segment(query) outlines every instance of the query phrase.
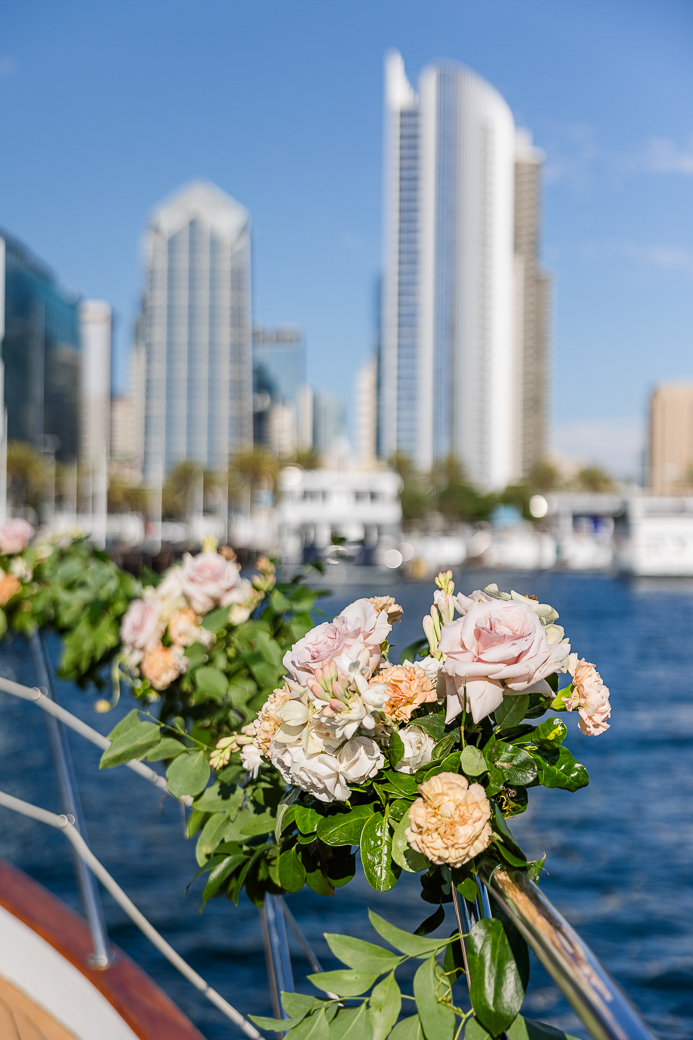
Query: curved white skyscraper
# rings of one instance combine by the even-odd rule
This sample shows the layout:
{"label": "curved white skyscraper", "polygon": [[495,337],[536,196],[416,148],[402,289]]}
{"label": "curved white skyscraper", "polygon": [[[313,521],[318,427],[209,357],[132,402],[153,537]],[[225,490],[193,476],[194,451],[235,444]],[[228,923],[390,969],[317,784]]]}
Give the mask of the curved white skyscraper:
{"label": "curved white skyscraper", "polygon": [[250,215],[244,207],[210,182],[193,182],[167,199],[155,210],[147,237],[148,284],[144,304],[144,333],[147,361],[144,474],[153,485],[180,460],[192,460],[211,470],[225,471],[230,455],[252,442],[252,349],[250,263]]}
{"label": "curved white skyscraper", "polygon": [[523,327],[519,312],[515,216],[516,132],[511,110],[498,92],[474,72],[452,62],[428,66],[421,75],[417,94],[407,81],[400,54],[392,51],[386,58],[385,245],[379,389],[379,449],[386,458],[399,451],[410,456],[422,471],[451,454],[463,462],[469,479],[482,488],[500,488],[522,476],[527,464],[523,447]]}

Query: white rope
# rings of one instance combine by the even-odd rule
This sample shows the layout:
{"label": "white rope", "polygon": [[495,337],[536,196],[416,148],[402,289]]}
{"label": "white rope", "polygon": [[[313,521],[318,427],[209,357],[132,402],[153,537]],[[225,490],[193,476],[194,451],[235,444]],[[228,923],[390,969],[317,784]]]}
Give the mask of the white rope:
{"label": "white rope", "polygon": [[58,815],[27,803],[0,790],[0,805],[16,812],[63,831],[81,858],[109,892],[118,904],[153,944],[180,973],[213,1004],[248,1036],[255,1040],[264,1040],[259,1031],[200,976],[183,959],[155,929],[138,909],[91,851],[75,827],[73,818],[65,815]]}
{"label": "white rope", "polygon": [[[19,698],[36,704],[45,711],[59,719],[62,723],[76,732],[90,742],[103,750],[109,747],[112,742],[97,731],[59,705],[38,688],[30,688],[0,676],[0,690]],[[143,763],[135,760],[123,764],[165,792],[170,794],[164,777]],[[187,805],[191,805],[193,799],[187,795],[177,799]]]}

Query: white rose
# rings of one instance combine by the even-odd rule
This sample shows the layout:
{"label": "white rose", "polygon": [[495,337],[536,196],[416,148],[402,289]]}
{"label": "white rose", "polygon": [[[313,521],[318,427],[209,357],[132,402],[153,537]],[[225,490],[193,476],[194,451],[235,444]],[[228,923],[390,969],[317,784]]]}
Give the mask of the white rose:
{"label": "white rose", "polygon": [[417,770],[431,761],[435,742],[432,736],[421,727],[413,725],[400,730],[398,734],[404,746],[405,752],[403,757],[394,769],[403,773],[414,774]]}
{"label": "white rose", "polygon": [[309,793],[319,800],[325,802],[338,800],[345,801],[350,797],[350,791],[341,774],[339,763],[335,757],[324,753],[308,756],[301,745],[278,748],[272,747],[271,760],[286,782]]}
{"label": "white rose", "polygon": [[375,775],[384,763],[384,757],[377,743],[369,737],[359,736],[347,741],[340,749],[335,756],[340,766],[340,770],[347,781],[355,783],[360,783]]}

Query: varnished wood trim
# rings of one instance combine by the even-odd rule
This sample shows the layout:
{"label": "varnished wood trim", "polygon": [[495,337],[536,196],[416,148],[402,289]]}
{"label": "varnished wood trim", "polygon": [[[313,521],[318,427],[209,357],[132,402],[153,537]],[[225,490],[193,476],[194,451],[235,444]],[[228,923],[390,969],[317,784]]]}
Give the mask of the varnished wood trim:
{"label": "varnished wood trim", "polygon": [[45,888],[22,871],[0,857],[0,905],[37,933],[70,962],[98,989],[141,1040],[204,1040],[202,1035],[170,998],[124,953],[115,947],[116,961],[106,970],[95,969],[88,963],[92,950],[89,930],[85,921]]}

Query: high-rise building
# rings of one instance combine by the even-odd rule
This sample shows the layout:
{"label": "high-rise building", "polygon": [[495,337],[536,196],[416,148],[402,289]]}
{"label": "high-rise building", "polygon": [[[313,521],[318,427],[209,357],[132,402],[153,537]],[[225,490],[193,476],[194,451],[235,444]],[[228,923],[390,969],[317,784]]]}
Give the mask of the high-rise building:
{"label": "high-rise building", "polygon": [[37,449],[51,452],[62,463],[73,463],[78,457],[80,432],[80,343],[77,293],[62,288],[51,271],[24,246],[3,232],[0,239],[0,333],[4,371],[4,400],[7,411],[8,439],[28,442]]}
{"label": "high-rise building", "polygon": [[[516,164],[516,133],[512,114],[502,95],[475,73],[450,61],[426,67],[420,76],[418,93],[408,82],[400,54],[390,51],[385,63],[385,154],[384,257],[378,385],[379,451],[385,457],[404,452],[423,470],[449,455],[459,458],[472,481],[484,488],[499,488],[518,478],[540,460],[544,450],[544,414],[535,420],[533,433],[525,431],[525,417],[531,411],[528,385],[537,377],[543,390],[533,398],[533,406],[545,409],[546,321],[539,312],[548,291],[537,266],[538,175],[539,153],[525,145]],[[528,199],[515,226],[516,178]],[[528,191],[529,165],[535,177],[533,200]],[[522,252],[516,261],[516,233]],[[518,275],[523,274],[523,288],[518,292]]]}
{"label": "high-rise building", "polygon": [[346,424],[345,409],[341,400],[335,396],[324,391],[318,390],[313,393],[313,447],[317,453],[323,456],[329,456],[343,451],[346,446]]}
{"label": "high-rise building", "polygon": [[370,467],[376,462],[377,394],[377,362],[375,356],[366,362],[356,373],[354,409],[355,415],[355,444],[357,461],[361,467]]}
{"label": "high-rise building", "polygon": [[252,442],[252,356],[250,254],[250,216],[245,208],[210,182],[195,182],[178,191],[155,210],[147,238],[148,283],[144,303],[144,337],[147,359],[144,477],[155,486],[178,461],[190,460],[215,471],[225,471],[229,456]]}
{"label": "high-rise building", "polygon": [[280,457],[288,457],[294,454],[299,444],[300,389],[305,385],[306,371],[306,356],[304,335],[300,330],[292,327],[270,327],[258,326],[253,330],[253,425],[255,442],[268,448]]}
{"label": "high-rise building", "polygon": [[82,383],[81,456],[84,461],[106,463],[110,452],[111,359],[112,351],[112,312],[109,304],[100,300],[81,300],[79,306],[80,337],[82,358]]}
{"label": "high-rise building", "polygon": [[525,477],[548,456],[547,429],[549,398],[549,325],[551,281],[539,262],[541,207],[541,169],[545,156],[543,151],[533,146],[531,133],[521,128],[516,134],[514,212],[515,292],[516,392],[520,399],[515,415],[517,425],[514,437],[519,450],[519,475]]}
{"label": "high-rise building", "polygon": [[129,387],[127,393],[116,395],[111,400],[111,460],[128,473],[129,479],[138,480],[142,479],[146,402],[146,351],[143,339],[143,323],[141,315],[135,324],[135,334],[130,361]]}
{"label": "high-rise building", "polygon": [[683,382],[658,386],[651,395],[648,461],[648,483],[651,491],[657,494],[672,494],[688,492],[693,484],[693,384]]}

